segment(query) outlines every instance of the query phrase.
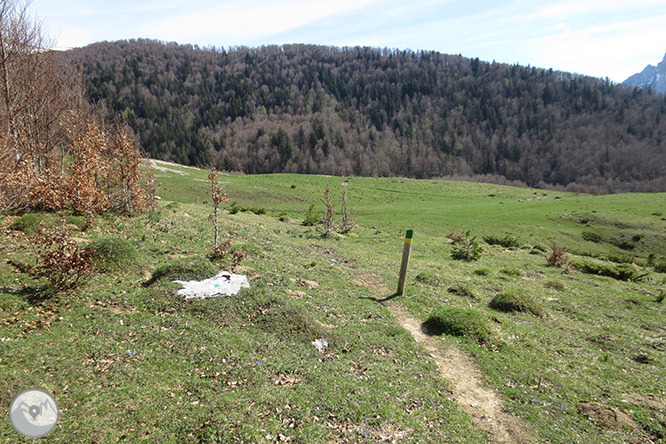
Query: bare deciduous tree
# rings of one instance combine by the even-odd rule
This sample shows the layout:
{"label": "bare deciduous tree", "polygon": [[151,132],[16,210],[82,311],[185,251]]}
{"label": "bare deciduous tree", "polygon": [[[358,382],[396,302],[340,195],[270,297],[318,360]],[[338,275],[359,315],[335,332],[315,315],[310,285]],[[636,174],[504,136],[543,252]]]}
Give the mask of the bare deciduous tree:
{"label": "bare deciduous tree", "polygon": [[[28,14],[28,3],[17,0],[0,0],[0,212],[15,213],[32,208],[55,209],[68,208],[92,218],[96,214],[111,207],[130,213],[149,206],[153,203],[144,186],[146,182],[141,180],[139,149],[127,131],[120,128],[111,134],[104,130],[104,123],[87,101],[81,81],[71,68],[64,66],[54,52],[50,50],[39,23],[31,20]],[[65,161],[68,155],[73,159],[68,167]]]}

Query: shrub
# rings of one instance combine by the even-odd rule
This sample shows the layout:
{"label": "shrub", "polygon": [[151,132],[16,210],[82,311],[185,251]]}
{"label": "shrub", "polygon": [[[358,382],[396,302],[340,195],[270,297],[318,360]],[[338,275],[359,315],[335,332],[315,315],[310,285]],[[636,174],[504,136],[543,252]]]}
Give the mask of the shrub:
{"label": "shrub", "polygon": [[440,307],[433,311],[423,325],[429,333],[439,335],[444,334],[471,338],[479,342],[487,342],[491,335],[491,331],[485,318],[478,312],[472,309],[467,309],[455,307]]}
{"label": "shrub", "polygon": [[248,253],[241,249],[235,249],[232,253],[233,264],[235,265],[239,265],[245,258],[246,260]]}
{"label": "shrub", "polygon": [[605,258],[608,260],[615,263],[626,264],[631,264],[635,262],[635,256],[627,254],[610,254]]}
{"label": "shrub", "polygon": [[450,287],[446,290],[450,293],[455,294],[459,296],[466,297],[473,299],[476,299],[476,294],[472,286],[465,284],[455,284]]}
{"label": "shrub", "polygon": [[218,245],[219,229],[219,223],[218,223],[220,208],[220,204],[229,200],[229,196],[221,186],[220,188],[217,178],[218,172],[215,170],[211,170],[207,176],[210,186],[209,191],[212,201],[213,211],[209,216],[209,220],[213,223],[214,231],[214,237],[213,248],[217,249]]}
{"label": "shrub", "polygon": [[583,231],[582,233],[582,237],[584,240],[596,243],[600,243],[604,240],[603,239],[602,235],[596,232],[592,231]]}
{"label": "shrub", "polygon": [[101,271],[110,272],[127,270],[137,261],[137,253],[135,247],[126,239],[114,237],[110,237],[94,241],[85,248],[93,252],[92,257],[96,265]]}
{"label": "shrub", "polygon": [[342,213],[343,217],[341,229],[341,233],[347,233],[351,231],[355,226],[355,222],[351,218],[350,212],[348,210],[347,203],[347,189],[346,184],[343,185],[342,200]]}
{"label": "shrub", "polygon": [[509,291],[505,291],[496,295],[489,303],[490,307],[496,310],[506,312],[528,312],[542,318],[545,314],[545,310],[530,297],[522,293]]}
{"label": "shrub", "polygon": [[553,242],[552,250],[551,254],[547,259],[547,263],[549,266],[553,266],[561,268],[567,268],[571,263],[563,249],[559,247],[559,245],[555,242]]}
{"label": "shrub", "polygon": [[606,276],[617,280],[637,282],[646,276],[646,274],[641,274],[634,265],[624,264],[611,265],[601,264],[589,261],[582,261],[574,263],[574,267],[584,273]]}
{"label": "shrub", "polygon": [[191,256],[189,257],[179,258],[160,266],[154,271],[150,280],[145,283],[146,287],[156,282],[166,280],[170,281],[177,280],[201,280],[209,278],[216,274],[219,270],[209,260],[201,256]]}
{"label": "shrub", "polygon": [[499,245],[505,248],[517,248],[521,246],[517,238],[508,234],[502,238],[495,236],[491,235],[483,237],[483,240],[490,245]]}
{"label": "shrub", "polygon": [[322,237],[329,237],[332,235],[333,225],[333,217],[335,213],[330,197],[330,189],[328,184],[326,184],[323,202],[327,210],[323,219],[323,226]]}
{"label": "shrub", "polygon": [[96,272],[92,258],[93,254],[92,250],[79,249],[75,241],[71,240],[64,231],[56,230],[48,230],[38,225],[36,229],[36,234],[33,241],[37,248],[37,259],[35,265],[15,262],[11,260],[7,262],[20,271],[29,275],[31,279],[37,280],[45,277],[56,290],[63,290],[73,288]]}
{"label": "shrub", "polygon": [[456,260],[464,260],[468,262],[478,260],[481,256],[484,250],[479,245],[475,237],[470,238],[469,236],[470,232],[468,230],[465,234],[462,242],[458,244],[454,244],[451,255],[452,258]]}
{"label": "shrub", "polygon": [[236,201],[235,201],[230,204],[229,211],[230,214],[236,214],[242,210],[242,207],[239,206]]}
{"label": "shrub", "polygon": [[209,256],[209,260],[224,260],[230,251],[231,247],[231,240],[227,239],[226,241],[219,243],[213,249]]}
{"label": "shrub", "polygon": [[315,203],[311,203],[309,207],[306,214],[305,218],[302,223],[302,225],[307,226],[313,226],[317,225],[321,223],[322,217],[320,213],[315,209]]}
{"label": "shrub", "polygon": [[448,237],[454,245],[457,245],[462,244],[465,238],[465,234],[452,231],[449,235]]}

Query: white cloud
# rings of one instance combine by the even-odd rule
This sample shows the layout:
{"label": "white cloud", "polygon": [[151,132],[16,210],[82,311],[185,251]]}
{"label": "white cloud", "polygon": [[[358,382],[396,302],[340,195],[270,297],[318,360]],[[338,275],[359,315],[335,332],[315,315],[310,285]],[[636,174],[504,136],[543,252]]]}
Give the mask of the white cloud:
{"label": "white cloud", "polygon": [[200,42],[205,39],[212,40],[212,44],[232,45],[241,44],[261,44],[266,37],[300,27],[319,19],[346,11],[357,9],[379,0],[339,0],[335,2],[315,2],[308,0],[300,0],[295,2],[248,2],[228,3],[223,6],[215,7],[155,23],[143,29],[149,35],[168,40],[174,40],[182,42]]}
{"label": "white cloud", "polygon": [[90,39],[89,32],[84,29],[69,28],[64,30],[58,35],[55,36],[56,44],[56,49],[67,49],[84,46],[89,43]]}
{"label": "white cloud", "polygon": [[575,72],[601,77],[608,77],[619,82],[642,69],[649,63],[655,64],[660,61],[666,51],[666,14],[646,19],[586,27],[575,31],[555,33],[530,42],[532,56],[536,65],[547,67],[553,67],[560,70]]}

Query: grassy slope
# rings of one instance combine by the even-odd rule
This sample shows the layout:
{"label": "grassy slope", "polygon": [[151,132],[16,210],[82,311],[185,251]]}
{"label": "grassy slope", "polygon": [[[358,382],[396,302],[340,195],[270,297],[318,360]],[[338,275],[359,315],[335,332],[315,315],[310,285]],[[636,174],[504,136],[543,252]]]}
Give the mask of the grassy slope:
{"label": "grassy slope", "polygon": [[[272,442],[291,439],[295,442],[378,442],[391,435],[399,442],[486,442],[486,438],[448,397],[446,382],[439,379],[428,356],[375,300],[378,278],[393,288],[405,229],[416,229],[407,296],[395,299],[422,320],[438,305],[473,307],[491,320],[496,338],[493,347],[442,337],[442,346],[457,344],[476,356],[490,384],[503,393],[509,410],[527,418],[540,442],[618,443],[630,439],[626,433],[599,429],[576,411],[578,401],[593,400],[621,407],[624,393],[653,393],[664,396],[665,371],[663,306],[654,300],[666,282],[665,274],[652,273],[644,283],[624,282],[546,267],[545,256],[484,245],[486,252],[478,263],[451,261],[447,234],[469,228],[474,236],[514,234],[523,245],[550,244],[553,238],[569,249],[601,256],[625,252],[610,244],[582,241],[581,232],[596,230],[609,242],[624,232],[643,234],[632,252],[641,259],[651,252],[665,254],[666,196],[637,194],[595,197],[476,184],[396,179],[349,178],[350,207],[359,225],[357,236],[324,240],[299,223],[310,202],[319,202],[326,182],[339,197],[343,178],[289,175],[222,177],[233,200],[244,206],[267,208],[264,217],[247,212],[224,216],[224,227],[249,255],[240,270],[249,275],[253,289],[240,297],[187,303],[172,295],[175,284],[162,283],[143,288],[144,273],[171,259],[207,253],[212,232],[203,201],[205,172],[177,167],[188,175],[158,170],[163,210],[137,219],[102,218],[89,234],[74,233],[83,241],[109,236],[125,237],[137,247],[141,259],[122,275],[99,275],[79,290],[48,303],[30,306],[7,265],[0,265],[0,405],[8,406],[13,395],[32,385],[53,391],[63,411],[60,428],[48,438],[54,442],[111,442],[116,440],[156,442]],[[494,312],[486,304],[499,290],[518,288],[536,298],[550,314],[546,318]],[[2,244],[2,256],[22,258],[26,238],[7,231]],[[447,289],[458,282],[468,284],[478,296],[474,299],[449,293]],[[309,342],[321,336],[332,342],[328,354],[319,354]],[[0,438],[13,443],[17,437],[7,420],[0,423]],[[646,408],[634,408],[636,416],[656,428]],[[654,360],[646,365],[632,360],[640,353]],[[432,277],[425,284],[412,279],[423,272]],[[276,216],[287,211],[292,221],[280,223]],[[480,267],[489,269],[486,277],[474,273]]]}

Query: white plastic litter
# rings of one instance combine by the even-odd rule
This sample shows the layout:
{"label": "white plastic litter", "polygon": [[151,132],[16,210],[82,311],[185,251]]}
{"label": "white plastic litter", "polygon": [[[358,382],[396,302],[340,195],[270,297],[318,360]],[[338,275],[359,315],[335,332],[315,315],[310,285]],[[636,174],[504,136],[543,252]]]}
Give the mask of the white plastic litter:
{"label": "white plastic litter", "polygon": [[241,288],[250,288],[246,275],[240,275],[222,271],[212,278],[201,281],[185,281],[175,280],[174,282],[181,284],[183,288],[178,290],[177,294],[185,296],[186,299],[204,299],[225,296],[237,295]]}
{"label": "white plastic litter", "polygon": [[312,342],[312,343],[319,352],[321,352],[325,351],[328,347],[328,343],[326,339],[320,338],[313,341]]}

